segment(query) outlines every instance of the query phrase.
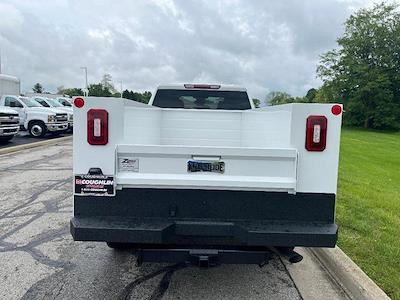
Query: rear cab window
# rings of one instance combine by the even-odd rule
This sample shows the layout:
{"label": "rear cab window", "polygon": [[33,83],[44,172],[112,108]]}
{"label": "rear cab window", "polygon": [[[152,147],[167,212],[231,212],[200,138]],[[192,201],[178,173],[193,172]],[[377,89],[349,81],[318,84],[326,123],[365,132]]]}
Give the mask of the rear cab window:
{"label": "rear cab window", "polygon": [[215,90],[175,89],[158,89],[154,98],[153,105],[158,107],[165,108],[203,109],[237,110],[242,110],[251,109],[251,107],[247,92],[243,91],[225,91]]}

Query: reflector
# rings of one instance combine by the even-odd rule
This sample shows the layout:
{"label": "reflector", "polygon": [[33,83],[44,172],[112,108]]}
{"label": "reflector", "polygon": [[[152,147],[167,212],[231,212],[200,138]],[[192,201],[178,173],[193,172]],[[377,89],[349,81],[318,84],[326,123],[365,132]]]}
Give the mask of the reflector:
{"label": "reflector", "polygon": [[337,115],[341,114],[342,110],[342,107],[339,105],[335,105],[333,106],[332,106],[331,110],[332,114]]}
{"label": "reflector", "polygon": [[108,112],[103,109],[90,109],[87,113],[87,140],[89,144],[94,145],[106,145],[108,142]]}
{"label": "reflector", "polygon": [[326,148],[327,126],[327,118],[324,116],[310,116],[307,118],[306,129],[306,135],[305,148],[309,151],[322,151]]}
{"label": "reflector", "polygon": [[83,107],[85,102],[84,103],[84,99],[79,97],[80,98],[75,98],[74,103],[74,105],[78,108],[79,108]]}

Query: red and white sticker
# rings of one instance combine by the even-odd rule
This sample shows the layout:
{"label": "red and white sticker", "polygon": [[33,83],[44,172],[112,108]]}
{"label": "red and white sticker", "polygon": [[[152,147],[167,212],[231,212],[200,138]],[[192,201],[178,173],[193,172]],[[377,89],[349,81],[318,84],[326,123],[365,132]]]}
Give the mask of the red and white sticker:
{"label": "red and white sticker", "polygon": [[74,175],[74,195],[84,195],[105,196],[115,196],[115,185],[114,176],[104,175],[91,175],[87,174],[83,175]]}

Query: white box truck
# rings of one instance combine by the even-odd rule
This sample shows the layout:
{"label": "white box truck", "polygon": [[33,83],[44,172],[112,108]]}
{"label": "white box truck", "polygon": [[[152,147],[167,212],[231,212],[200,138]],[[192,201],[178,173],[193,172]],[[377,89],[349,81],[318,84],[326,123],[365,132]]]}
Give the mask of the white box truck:
{"label": "white box truck", "polygon": [[20,80],[16,77],[8,75],[2,74],[0,74],[0,96],[7,94],[16,95],[20,95]]}
{"label": "white box truck", "polygon": [[75,130],[73,143],[74,213],[70,227],[73,238],[78,241],[103,241],[113,248],[131,247],[138,250],[138,261],[178,262],[183,261],[196,263],[202,266],[220,263],[262,263],[268,260],[271,246],[285,254],[294,262],[301,260],[293,250],[295,246],[314,247],[335,247],[338,229],[335,223],[335,212],[342,108],[341,104],[291,104],[255,109],[244,88],[230,86],[186,84],[159,86],[148,105],[124,99],[114,98],[78,97],[74,99]]}

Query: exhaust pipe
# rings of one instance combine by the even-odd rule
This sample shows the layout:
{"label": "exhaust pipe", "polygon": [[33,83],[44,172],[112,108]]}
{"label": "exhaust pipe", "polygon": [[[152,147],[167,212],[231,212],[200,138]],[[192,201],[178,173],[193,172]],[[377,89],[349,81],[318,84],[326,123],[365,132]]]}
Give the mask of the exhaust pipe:
{"label": "exhaust pipe", "polygon": [[303,256],[298,253],[295,250],[294,252],[294,247],[275,247],[275,248],[280,255],[284,257],[291,263],[297,263],[303,260]]}

